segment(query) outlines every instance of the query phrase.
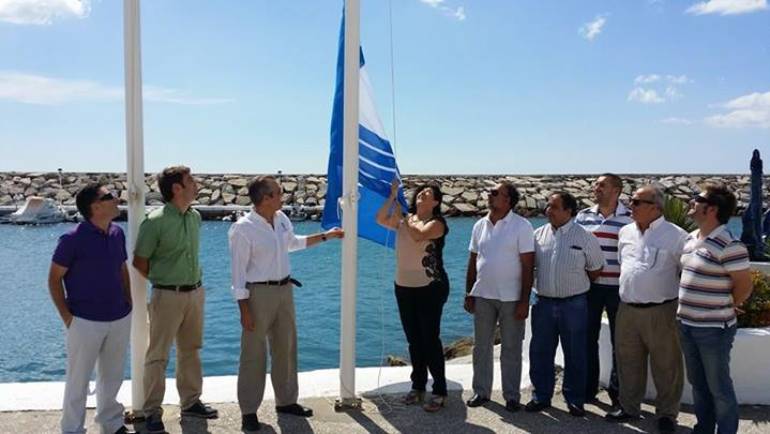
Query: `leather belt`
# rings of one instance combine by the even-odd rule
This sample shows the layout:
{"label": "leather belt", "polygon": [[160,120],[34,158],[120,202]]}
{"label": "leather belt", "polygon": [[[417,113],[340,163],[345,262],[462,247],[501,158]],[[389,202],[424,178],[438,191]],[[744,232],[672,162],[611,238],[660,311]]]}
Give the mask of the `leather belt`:
{"label": "leather belt", "polygon": [[166,290],[170,290],[180,292],[188,292],[196,290],[202,286],[202,282],[198,281],[196,284],[190,285],[153,285],[153,288],[157,289]]}
{"label": "leather belt", "polygon": [[289,283],[293,283],[296,287],[302,287],[302,283],[295,279],[290,276],[286,276],[286,277],[280,280],[273,280],[257,282],[247,282],[247,285],[255,285],[276,286],[283,286]]}
{"label": "leather belt", "polygon": [[649,308],[663,305],[677,300],[677,298],[673,298],[657,303],[623,303],[636,308]]}

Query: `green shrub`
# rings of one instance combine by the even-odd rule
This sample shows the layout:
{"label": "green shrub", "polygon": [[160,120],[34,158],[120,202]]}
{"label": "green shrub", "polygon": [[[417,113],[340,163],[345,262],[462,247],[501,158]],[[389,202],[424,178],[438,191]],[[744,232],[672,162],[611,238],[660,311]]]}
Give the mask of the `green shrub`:
{"label": "green shrub", "polygon": [[689,208],[689,204],[686,202],[669,194],[666,194],[663,213],[666,220],[680,227],[687,232],[691,232],[697,228],[697,226],[687,215]]}
{"label": "green shrub", "polygon": [[753,287],[753,292],[740,309],[745,313],[738,315],[738,327],[742,328],[753,327],[765,327],[770,326],[770,277],[759,271],[754,270],[751,272]]}

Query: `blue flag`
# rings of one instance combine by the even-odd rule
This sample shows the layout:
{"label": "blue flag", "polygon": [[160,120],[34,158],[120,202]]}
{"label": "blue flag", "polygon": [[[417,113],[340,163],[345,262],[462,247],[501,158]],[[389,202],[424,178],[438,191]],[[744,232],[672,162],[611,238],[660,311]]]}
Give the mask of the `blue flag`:
{"label": "blue flag", "polygon": [[[358,236],[392,248],[395,242],[394,234],[376,223],[376,213],[390,194],[390,186],[394,177],[401,179],[390,142],[386,138],[385,132],[375,107],[372,88],[366,73],[363,49],[360,54],[359,103],[359,163],[358,186],[359,195],[358,210]],[[336,81],[330,133],[330,152],[327,175],[328,185],[322,221],[322,227],[326,229],[341,225],[341,210],[337,202],[342,194],[343,153],[344,55],[344,12],[343,14],[338,51]],[[408,208],[401,188],[399,188],[398,201],[403,210]]]}

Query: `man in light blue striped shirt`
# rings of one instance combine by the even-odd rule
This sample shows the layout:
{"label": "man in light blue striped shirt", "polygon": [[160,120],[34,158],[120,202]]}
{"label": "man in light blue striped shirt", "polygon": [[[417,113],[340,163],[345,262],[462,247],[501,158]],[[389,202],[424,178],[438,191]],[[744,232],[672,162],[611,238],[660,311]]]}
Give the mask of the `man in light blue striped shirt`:
{"label": "man in light blue striped shirt", "polygon": [[550,195],[546,212],[550,223],[535,230],[536,274],[537,302],[532,310],[532,336],[530,344],[530,377],[534,387],[533,398],[526,406],[526,411],[535,412],[550,407],[554,388],[555,376],[553,365],[557,343],[561,340],[564,355],[565,369],[563,393],[571,415],[581,418],[585,413],[584,408],[586,385],[586,359],[585,344],[587,337],[587,294],[591,282],[597,278],[605,263],[598,240],[579,225],[572,221],[577,212],[577,201],[571,194],[560,192]]}
{"label": "man in light blue striped shirt", "polygon": [[595,401],[599,388],[599,376],[600,368],[598,343],[602,324],[603,312],[607,313],[613,350],[612,364],[609,383],[607,390],[614,408],[618,405],[619,388],[614,348],[615,324],[616,315],[619,307],[619,286],[620,266],[618,260],[618,233],[622,227],[633,222],[628,208],[618,200],[623,188],[622,178],[614,174],[606,173],[599,176],[593,184],[593,194],[597,205],[581,210],[574,220],[597,238],[605,258],[606,264],[599,276],[592,284],[588,296],[588,321],[586,398],[588,402]]}

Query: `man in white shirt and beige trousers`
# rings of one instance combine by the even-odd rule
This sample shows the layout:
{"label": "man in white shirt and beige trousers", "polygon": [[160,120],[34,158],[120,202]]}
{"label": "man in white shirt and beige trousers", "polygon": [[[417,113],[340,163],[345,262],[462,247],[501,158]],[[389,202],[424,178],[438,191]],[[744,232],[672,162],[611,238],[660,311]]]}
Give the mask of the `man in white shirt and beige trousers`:
{"label": "man in white shirt and beige trousers", "polygon": [[238,399],[242,414],[242,429],[247,432],[259,430],[257,411],[263,399],[267,367],[267,347],[269,342],[271,361],[271,375],[276,401],[276,412],[305,417],[312,416],[312,410],[298,404],[297,359],[297,338],[293,297],[293,285],[299,283],[290,276],[289,252],[303,249],[331,238],[341,238],[344,232],[338,228],[308,236],[297,236],[288,217],[280,211],[282,206],[282,189],[274,177],[262,176],[251,180],[248,185],[249,195],[254,208],[231,226],[228,236],[231,255],[232,287],[233,294],[239,305],[242,329],[240,364],[238,379]]}
{"label": "man in white shirt and beige trousers", "polygon": [[620,407],[606,414],[607,420],[621,422],[638,418],[641,410],[640,406],[646,392],[648,359],[657,393],[655,402],[659,431],[665,433],[675,431],[683,383],[683,362],[676,322],[677,302],[681,267],[680,261],[687,233],[682,229],[666,220],[662,215],[665,197],[663,191],[656,186],[648,185],[637,190],[632,196],[631,205],[633,223],[625,226],[619,232],[618,257],[621,267],[619,295],[621,300],[616,320],[615,347],[617,357],[620,388],[619,392]]}

